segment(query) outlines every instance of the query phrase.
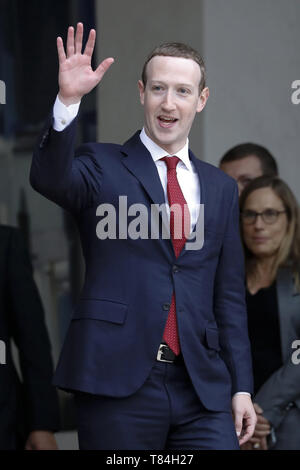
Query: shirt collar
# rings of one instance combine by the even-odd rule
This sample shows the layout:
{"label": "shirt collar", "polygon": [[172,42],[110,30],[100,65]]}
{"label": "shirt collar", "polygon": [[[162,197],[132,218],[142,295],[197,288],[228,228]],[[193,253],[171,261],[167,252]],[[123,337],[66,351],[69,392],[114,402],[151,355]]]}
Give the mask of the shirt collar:
{"label": "shirt collar", "polygon": [[[140,134],[140,138],[142,142],[150,153],[154,161],[155,162],[166,156],[174,156],[174,154],[167,154],[166,150],[163,149],[159,146],[151,139],[147,135],[144,128],[143,128]],[[176,156],[178,157],[188,170],[192,171],[191,163],[189,157],[189,140],[188,137],[185,145],[180,151],[176,152]]]}

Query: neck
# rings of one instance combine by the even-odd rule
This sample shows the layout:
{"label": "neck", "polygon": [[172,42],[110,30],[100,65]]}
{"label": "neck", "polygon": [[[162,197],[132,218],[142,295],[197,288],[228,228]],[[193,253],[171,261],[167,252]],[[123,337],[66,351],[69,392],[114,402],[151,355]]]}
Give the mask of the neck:
{"label": "neck", "polygon": [[272,257],[260,258],[256,259],[255,271],[247,280],[248,287],[249,291],[253,294],[257,292],[260,288],[269,287],[273,280],[271,275],[272,271],[273,264],[275,257],[271,256]]}
{"label": "neck", "polygon": [[273,264],[275,257],[273,256],[271,257],[261,258],[257,259],[256,268],[257,273],[260,278],[263,278],[270,277],[271,272],[273,265]]}
{"label": "neck", "polygon": [[167,152],[168,155],[174,155],[178,152],[182,150],[188,142],[188,136],[185,142],[181,143],[175,147],[172,147],[172,145],[165,144],[162,142],[154,139],[148,131],[147,127],[144,125],[143,129],[147,138],[150,139],[152,143],[153,143],[162,149]]}

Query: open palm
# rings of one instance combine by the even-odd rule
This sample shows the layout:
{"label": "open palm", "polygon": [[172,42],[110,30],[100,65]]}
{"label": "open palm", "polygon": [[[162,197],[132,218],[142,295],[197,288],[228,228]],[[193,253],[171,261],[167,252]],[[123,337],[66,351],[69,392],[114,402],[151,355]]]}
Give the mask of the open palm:
{"label": "open palm", "polygon": [[96,35],[96,31],[91,29],[89,36],[84,52],[82,54],[83,28],[83,23],[78,23],[75,37],[74,36],[74,27],[69,27],[67,40],[66,51],[65,51],[62,38],[60,37],[57,38],[57,47],[59,62],[59,98],[67,106],[71,104],[78,103],[84,95],[88,94],[101,80],[108,69],[115,60],[112,58],[106,58],[94,72],[91,66],[91,60],[95,45]]}

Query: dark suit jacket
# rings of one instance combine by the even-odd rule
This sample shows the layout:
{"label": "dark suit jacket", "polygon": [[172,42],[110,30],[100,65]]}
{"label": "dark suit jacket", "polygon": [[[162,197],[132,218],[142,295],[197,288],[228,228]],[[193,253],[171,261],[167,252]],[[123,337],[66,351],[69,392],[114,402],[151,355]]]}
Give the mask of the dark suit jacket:
{"label": "dark suit jacket", "polygon": [[[292,347],[293,342],[300,339],[300,294],[295,289],[292,272],[288,267],[280,269],[277,276],[277,293],[282,356],[283,360],[283,365],[269,377],[256,394],[254,401],[260,405],[264,411],[263,415],[268,419],[276,430],[291,409],[293,402],[300,410],[300,364],[295,363],[292,359],[296,352]],[[287,430],[287,432],[299,434],[299,427]]]}
{"label": "dark suit jacket", "polygon": [[158,347],[161,342],[173,291],[175,289],[179,333],[182,352],[196,392],[205,406],[212,410],[228,410],[231,406],[231,395],[238,391],[252,391],[252,372],[243,280],[243,255],[238,228],[239,216],[237,187],[234,181],[212,165],[199,161],[190,151],[190,157],[198,172],[201,190],[201,203],[205,205],[205,239],[203,248],[195,251],[184,249],[176,260],[171,239],[114,239],[98,240],[95,228],[101,218],[96,214],[99,204],[110,203],[116,208],[117,235],[119,230],[119,195],[126,195],[128,207],[136,203],[142,204],[150,211],[150,204],[165,204],[163,190],[156,167],[150,154],[142,143],[137,132],[125,145],[93,143],[81,147],[74,160],[74,147],[76,120],[61,133],[54,131],[50,119],[33,157],[30,179],[33,187],[43,195],[73,213],[79,228],[86,265],[85,283],[67,335],[55,377],[55,383],[61,388],[117,397],[130,396],[144,383],[156,359]]}
{"label": "dark suit jacket", "polygon": [[[32,270],[30,260],[21,236],[17,229],[6,226],[0,226],[0,340],[5,343],[6,355],[6,364],[0,364],[0,449],[7,449],[14,448],[17,442],[22,446],[29,432],[36,430],[57,430],[59,426],[58,402],[56,392],[51,384],[53,367],[50,350],[50,344],[44,321],[44,312],[37,289],[32,276]],[[18,348],[23,384],[19,379],[12,358],[10,341],[12,337]]]}

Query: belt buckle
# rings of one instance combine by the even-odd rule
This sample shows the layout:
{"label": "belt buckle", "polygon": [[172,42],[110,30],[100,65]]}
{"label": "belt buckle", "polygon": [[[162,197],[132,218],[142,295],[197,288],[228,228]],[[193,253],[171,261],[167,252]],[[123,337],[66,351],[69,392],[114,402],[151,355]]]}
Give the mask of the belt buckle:
{"label": "belt buckle", "polygon": [[164,344],[160,344],[157,355],[157,361],[169,363],[173,363],[175,361],[171,360],[163,359],[162,357],[164,353],[164,349],[169,346]]}

